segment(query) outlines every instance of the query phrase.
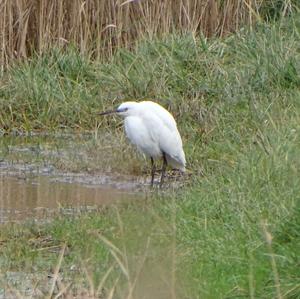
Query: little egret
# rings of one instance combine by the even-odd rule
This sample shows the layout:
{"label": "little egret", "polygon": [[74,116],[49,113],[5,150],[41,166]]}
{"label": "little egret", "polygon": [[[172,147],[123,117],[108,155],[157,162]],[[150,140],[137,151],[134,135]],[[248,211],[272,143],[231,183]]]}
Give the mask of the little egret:
{"label": "little egret", "polygon": [[163,159],[163,164],[160,182],[160,188],[163,184],[167,164],[184,172],[186,163],[184,151],[183,150],[181,137],[178,131],[175,119],[167,110],[155,102],[149,101],[143,101],[141,102],[123,102],[117,109],[99,113],[99,115],[105,115],[115,113],[123,117],[125,125],[125,132],[130,141],[143,153],[151,159],[151,185],[152,187],[154,182],[155,166],[154,159],[161,158]]}

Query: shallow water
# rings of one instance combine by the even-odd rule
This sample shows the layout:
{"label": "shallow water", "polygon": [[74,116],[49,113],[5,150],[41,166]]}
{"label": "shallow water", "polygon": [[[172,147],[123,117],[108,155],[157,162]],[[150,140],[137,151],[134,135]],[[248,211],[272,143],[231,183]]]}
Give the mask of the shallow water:
{"label": "shallow water", "polygon": [[[99,211],[111,204],[145,199],[149,191],[150,179],[149,174],[136,171],[137,175],[128,175],[120,174],[114,168],[112,163],[119,164],[119,169],[127,168],[122,166],[127,156],[121,153],[113,155],[118,145],[122,151],[125,146],[111,143],[114,139],[99,140],[92,136],[66,135],[68,136],[16,136],[0,137],[0,229],[6,223],[27,221],[41,223],[51,222],[54,217],[67,215],[75,218],[78,214]],[[150,241],[156,237],[152,236],[152,227],[147,242],[141,251],[129,258],[134,270],[136,264],[138,274],[134,294],[134,298],[170,298],[170,289],[173,270],[169,254],[173,248],[163,242],[159,242],[161,248],[157,249],[155,240],[153,249],[148,252]],[[38,266],[26,270],[10,269],[0,276],[0,298],[16,298],[14,290],[30,297],[44,298],[44,294],[48,294],[53,282],[53,276],[49,274],[48,270],[37,272]],[[85,271],[81,271],[81,267],[73,263],[62,275],[66,275],[66,282],[69,275],[76,278],[78,285],[74,284],[74,292],[83,291],[86,284]],[[44,256],[57,254],[62,246],[55,244],[48,236],[36,240],[38,245],[34,245],[33,251],[43,250]],[[145,242],[144,238],[148,233],[148,227],[142,225],[135,237],[139,244]],[[169,235],[170,231],[162,233],[163,228],[159,228],[159,236]],[[132,239],[132,234],[128,233],[124,238]],[[157,187],[161,174],[157,173]],[[5,245],[6,239],[1,240]],[[81,279],[84,283],[81,287]]]}
{"label": "shallow water", "polygon": [[[97,159],[88,150],[95,141],[93,135],[78,135],[46,136],[0,136],[0,223],[3,223],[28,219],[41,221],[53,217],[56,213],[73,214],[77,212],[94,210],[105,205],[121,200],[129,200],[138,197],[137,189],[140,185],[136,178],[101,172],[95,170],[90,173],[83,171],[87,164],[81,165],[84,158],[88,157],[88,165],[98,166]],[[62,165],[62,169],[56,168],[57,164]],[[101,150],[101,146],[97,148]]]}
{"label": "shallow water", "polygon": [[81,183],[71,182],[63,182],[58,180],[57,177],[44,176],[40,175],[33,178],[23,178],[12,176],[6,176],[0,175],[0,223],[24,220],[24,219],[43,220],[47,219],[58,212],[66,214],[74,214],[78,212],[95,210],[100,206],[114,203],[119,200],[126,200],[134,197],[134,194],[122,191],[114,188],[97,185],[86,185]]}

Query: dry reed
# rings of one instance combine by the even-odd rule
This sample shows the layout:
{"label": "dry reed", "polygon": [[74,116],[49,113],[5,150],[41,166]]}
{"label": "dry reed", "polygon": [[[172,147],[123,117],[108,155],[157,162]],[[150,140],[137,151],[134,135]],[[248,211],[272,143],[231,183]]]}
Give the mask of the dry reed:
{"label": "dry reed", "polygon": [[2,65],[7,65],[13,58],[26,58],[34,52],[40,53],[54,46],[64,47],[69,44],[74,44],[84,53],[96,58],[106,57],[111,55],[118,46],[131,47],[137,39],[162,35],[173,32],[191,32],[195,34],[201,32],[206,36],[217,35],[221,36],[236,29],[242,24],[251,24],[255,18],[263,0],[170,0],[55,0],[51,1],[43,0],[1,0],[0,5],[0,61]]}

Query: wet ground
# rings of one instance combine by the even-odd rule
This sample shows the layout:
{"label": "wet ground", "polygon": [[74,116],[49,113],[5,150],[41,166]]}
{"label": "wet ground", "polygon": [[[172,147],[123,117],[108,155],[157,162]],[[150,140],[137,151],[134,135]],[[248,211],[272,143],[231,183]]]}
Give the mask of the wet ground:
{"label": "wet ground", "polygon": [[[147,172],[148,167],[144,173],[140,168],[137,175],[129,175],[115,170],[126,169],[134,165],[136,157],[130,155],[135,152],[126,153],[126,143],[122,140],[103,135],[101,140],[91,135],[82,135],[38,136],[0,136],[0,224],[15,222],[32,221],[39,223],[46,223],[58,215],[72,215],[97,211],[112,203],[144,199],[149,189],[150,176]],[[48,271],[38,273],[18,271],[8,271],[0,274],[0,299],[21,298],[44,298],[51,288],[53,278]],[[145,294],[154,294],[155,298],[168,298],[169,294],[170,276],[171,271],[164,255],[163,261],[149,263],[143,266],[136,289],[137,298],[145,297]],[[61,247],[56,245],[44,248],[49,252],[57,254]],[[144,161],[139,156],[137,165],[141,165]],[[157,184],[161,174],[157,173]],[[89,298],[85,294],[82,298]]]}
{"label": "wet ground", "polygon": [[[66,135],[55,137],[51,136],[1,137],[0,152],[0,223],[19,221],[27,219],[38,221],[49,219],[57,212],[72,214],[79,211],[89,211],[120,200],[129,200],[139,197],[138,192],[144,184],[145,177],[139,179],[135,176],[126,176],[115,173],[101,173],[95,164],[95,171],[91,168],[99,158],[92,155],[88,150],[94,142],[93,136],[78,136]],[[86,169],[86,164],[90,163],[90,174]],[[80,164],[83,170],[77,168]]]}
{"label": "wet ground", "polygon": [[[117,201],[144,198],[145,191],[149,189],[150,180],[148,163],[130,147],[122,132],[118,135],[97,132],[93,134],[45,134],[6,136],[0,136],[0,223],[19,221],[30,219],[36,221],[46,220],[52,217],[57,212],[70,214],[80,211],[89,211]],[[168,182],[169,187],[177,187],[180,180],[175,172]],[[160,173],[157,173],[156,182],[157,187],[160,177]],[[127,173],[137,173],[131,176]]]}
{"label": "wet ground", "polygon": [[132,198],[137,195],[131,192],[114,188],[109,186],[95,185],[89,185],[86,183],[75,182],[77,178],[56,177],[39,175],[33,178],[0,175],[0,224],[7,222],[18,221],[30,218],[36,220],[48,219],[54,215],[59,211],[65,214],[72,214],[83,211],[90,211],[98,208],[99,206],[114,203],[119,200],[124,200]]}

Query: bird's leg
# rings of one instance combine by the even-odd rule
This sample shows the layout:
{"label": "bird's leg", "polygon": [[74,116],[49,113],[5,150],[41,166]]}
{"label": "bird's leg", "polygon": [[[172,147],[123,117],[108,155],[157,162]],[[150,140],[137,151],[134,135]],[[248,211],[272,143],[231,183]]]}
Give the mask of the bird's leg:
{"label": "bird's leg", "polygon": [[153,187],[154,181],[155,169],[155,165],[154,160],[151,156],[151,187]]}
{"label": "bird's leg", "polygon": [[160,189],[162,186],[164,181],[165,173],[167,165],[167,160],[164,152],[163,154],[163,163],[161,176],[160,185]]}

